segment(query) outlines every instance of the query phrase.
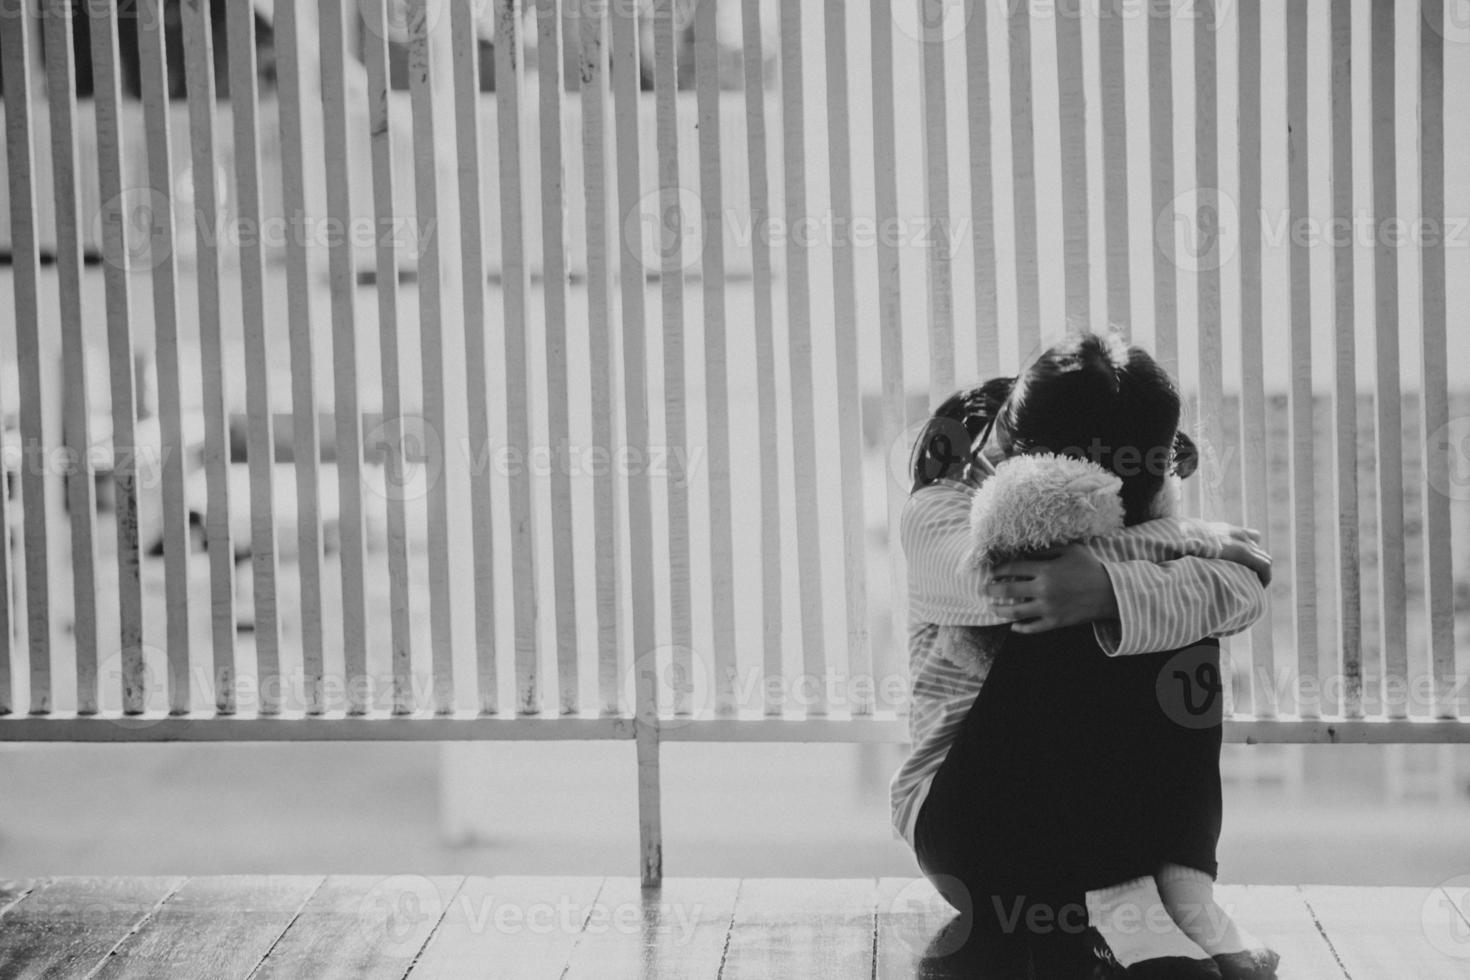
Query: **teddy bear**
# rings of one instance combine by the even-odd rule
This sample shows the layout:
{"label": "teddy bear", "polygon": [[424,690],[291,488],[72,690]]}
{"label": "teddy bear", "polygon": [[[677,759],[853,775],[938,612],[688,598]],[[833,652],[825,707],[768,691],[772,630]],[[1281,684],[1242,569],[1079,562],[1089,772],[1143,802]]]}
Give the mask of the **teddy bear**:
{"label": "teddy bear", "polygon": [[[973,538],[972,565],[993,567],[1034,553],[1115,533],[1124,527],[1124,507],[1121,496],[1122,480],[1091,460],[1047,453],[1017,455],[1002,461],[974,492],[969,521]],[[974,677],[985,678],[1011,627],[1007,624],[988,626],[940,626],[939,645],[940,654]],[[1151,509],[1150,518],[1172,516],[1177,508],[1178,478],[1170,474]]]}

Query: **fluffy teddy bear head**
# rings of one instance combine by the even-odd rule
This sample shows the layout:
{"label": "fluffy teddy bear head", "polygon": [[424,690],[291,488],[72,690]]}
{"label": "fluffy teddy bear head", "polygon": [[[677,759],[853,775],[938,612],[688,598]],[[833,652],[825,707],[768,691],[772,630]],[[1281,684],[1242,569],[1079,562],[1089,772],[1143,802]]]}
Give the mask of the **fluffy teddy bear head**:
{"label": "fluffy teddy bear head", "polygon": [[[1014,456],[997,465],[995,472],[974,493],[971,508],[971,528],[974,541],[973,562],[994,565],[1033,552],[1113,533],[1125,526],[1120,477],[1094,463],[1060,455],[1039,454]],[[1008,625],[941,627],[939,642],[941,655],[983,681],[1010,631]],[[1175,516],[1179,494],[1178,478],[1170,475],[1150,508],[1150,518]]]}
{"label": "fluffy teddy bear head", "polygon": [[975,547],[973,557],[976,564],[994,564],[1015,559],[1020,555],[1113,533],[1124,527],[1124,508],[1121,495],[1122,479],[1091,461],[1053,454],[1032,454],[1014,456],[997,465],[995,472],[973,494],[971,524]]}

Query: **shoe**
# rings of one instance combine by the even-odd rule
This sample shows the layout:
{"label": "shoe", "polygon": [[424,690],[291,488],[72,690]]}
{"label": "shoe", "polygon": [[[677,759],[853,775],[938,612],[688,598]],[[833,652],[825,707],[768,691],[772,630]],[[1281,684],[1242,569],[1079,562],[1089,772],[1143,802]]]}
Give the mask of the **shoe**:
{"label": "shoe", "polygon": [[1280,957],[1274,950],[1265,947],[1238,952],[1214,955],[1213,959],[1217,965],[1223,980],[1275,980]]}

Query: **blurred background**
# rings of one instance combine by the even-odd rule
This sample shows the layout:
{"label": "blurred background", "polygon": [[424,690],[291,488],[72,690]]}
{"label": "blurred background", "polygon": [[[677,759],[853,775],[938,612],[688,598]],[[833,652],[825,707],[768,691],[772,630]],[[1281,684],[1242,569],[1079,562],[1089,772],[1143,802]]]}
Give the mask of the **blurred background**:
{"label": "blurred background", "polygon": [[[629,744],[0,745],[0,871],[5,875],[414,871],[416,873],[632,874],[638,857],[633,747]],[[1226,827],[1221,853],[1222,881],[1272,883],[1437,884],[1450,857],[1470,857],[1470,746],[1225,746]],[[665,858],[670,874],[683,876],[911,875],[913,859],[889,831],[887,782],[904,748],[890,745],[664,744]],[[1270,629],[1288,693],[1293,662],[1284,139],[1263,141],[1266,446],[1242,448],[1239,438],[1238,228],[1225,215],[1219,254],[1223,269],[1225,415],[1216,428],[1215,472],[1223,475],[1207,489],[1209,516],[1240,521],[1240,465],[1263,466],[1273,506],[1267,541],[1277,558]],[[753,306],[739,3],[720,0],[722,123],[727,240],[736,597],[742,667],[757,664],[760,634],[760,554],[742,543],[760,521]],[[856,253],[870,629],[879,677],[904,670],[903,629],[894,627],[885,500],[903,484],[908,445],[881,436],[876,258],[871,248]],[[147,222],[131,232],[151,707],[163,708],[163,567]],[[1470,231],[1449,247],[1451,439],[1458,637],[1470,636]],[[410,218],[391,230],[399,237],[400,352],[379,350],[373,239],[358,243],[356,310],[365,430],[382,417],[380,364],[401,356],[406,406],[420,405],[417,244]],[[1372,241],[1358,242],[1358,418],[1365,673],[1379,672]],[[273,408],[276,410],[282,648],[301,630],[295,558],[285,259],[281,248],[266,249]],[[99,224],[83,231],[101,596],[117,593],[110,504],[112,450]],[[1318,591],[1334,590],[1331,249],[1313,248]],[[690,263],[684,293],[696,635],[709,632],[708,483],[699,448],[705,444],[702,307],[697,263]],[[1401,334],[1411,681],[1427,673],[1420,516],[1423,434],[1417,428],[1418,332]],[[191,173],[177,3],[167,3],[173,154],[178,202],[192,200],[194,180],[214,179],[228,212],[235,204],[222,0],[213,0],[221,148],[217,173]],[[1126,88],[1131,190],[1134,320],[1126,326],[1146,346],[1155,336],[1147,203],[1149,79],[1131,76]],[[1327,146],[1326,2],[1311,2],[1311,50],[1287,52],[1282,15],[1263,18],[1263,128],[1284,132],[1285,65],[1291,56],[1309,59],[1312,145]],[[568,151],[569,344],[573,444],[589,442],[585,203],[579,153]],[[1056,72],[1053,34],[1032,32],[1040,254],[1061,255]],[[60,318],[50,202],[48,118],[39,102],[33,111],[40,210],[46,426],[60,440]],[[929,299],[924,288],[926,244],[906,240],[900,249],[908,421],[923,416]],[[389,37],[399,214],[411,215],[413,175],[401,7],[390,3],[388,23],[374,28],[349,3],[349,50],[360,52],[364,29],[383,29]],[[255,0],[266,214],[282,213],[271,0]],[[899,173],[922,174],[919,42],[895,30]],[[812,248],[818,432],[836,431],[836,401],[819,383],[830,371],[835,321],[830,242]],[[253,671],[242,379],[229,392],[236,446],[240,675]],[[124,3],[121,34],[126,191],[147,206],[134,26]],[[983,4],[991,30],[994,174],[999,187],[1011,180],[1003,5]],[[76,16],[82,215],[99,214],[86,15]],[[488,186],[484,195],[491,394],[507,379],[501,352],[500,202]],[[308,248],[319,396],[328,437],[333,356],[325,247]],[[977,361],[970,229],[959,228],[954,243],[959,381],[970,381]],[[1175,50],[1176,159],[1181,195],[1193,180],[1190,22],[1181,20]],[[12,502],[20,459],[15,331],[0,325],[0,408]],[[384,490],[369,495],[369,637],[387,635]],[[348,76],[354,209],[365,214],[370,198],[366,94],[359,69]],[[808,134],[826,132],[820,4],[806,14],[804,108]],[[781,171],[777,4],[762,0],[770,173]],[[1190,262],[1179,262],[1179,360],[1172,366],[1187,392],[1197,388],[1195,280]],[[473,677],[467,542],[453,540],[455,673]],[[697,188],[691,32],[680,26],[679,149],[687,184]],[[191,519],[203,524],[198,371],[183,371]],[[481,140],[485,175],[497,173],[492,24],[481,16]],[[1417,13],[1404,7],[1400,26],[1398,123],[1413,146]],[[664,437],[660,282],[646,282],[653,441]],[[776,248],[779,453],[793,454],[781,246]],[[1027,352],[1009,325],[1017,315],[1012,256],[998,254],[1001,366],[1011,372]],[[1222,53],[1219,109],[1222,185],[1234,186],[1235,59]],[[222,247],[226,363],[242,363],[239,269],[234,248]],[[953,214],[969,214],[963,98],[950,103]],[[871,79],[851,72],[854,158],[872,161]],[[809,213],[830,215],[827,149],[820,138],[808,138]],[[322,583],[329,612],[342,599],[333,532],[335,489],[323,487],[327,558]],[[182,309],[189,310],[197,285],[192,223],[181,220],[176,253]],[[69,629],[70,569],[52,565],[53,641],[64,651]],[[1447,91],[1470,90],[1470,37],[1444,45]],[[1061,262],[1044,259],[1042,323],[1061,325]],[[7,200],[0,199],[0,310],[13,309]],[[1470,216],[1470,169],[1447,168],[1446,213]],[[427,582],[422,499],[409,500],[414,581]],[[578,567],[579,635],[594,644],[591,563]],[[1446,115],[1446,158],[1470,160],[1470,117]],[[642,182],[655,189],[652,91],[644,92]],[[1312,159],[1311,211],[1331,214],[1325,154]],[[1358,203],[1372,199],[1366,125],[1355,134]],[[871,32],[866,4],[850,5],[849,44],[856,64]],[[899,211],[921,226],[926,199],[921,181],[899,184]],[[68,533],[61,477],[44,503],[63,554]],[[1338,647],[1335,602],[1322,602],[1317,631],[1326,662]],[[302,15],[303,86],[317,85],[316,28]],[[842,545],[835,495],[820,522],[824,553],[832,560]],[[198,541],[190,558],[191,597],[209,597],[208,561]],[[1236,704],[1249,705],[1249,650],[1234,644]],[[572,522],[586,534],[591,480],[574,477]],[[873,172],[854,171],[854,211],[873,213]],[[413,596],[415,650],[429,650],[426,592]],[[341,670],[341,619],[326,615],[328,670]],[[581,127],[569,42],[565,134]],[[525,26],[528,104],[535,105],[536,25]],[[1124,25],[1130,65],[1146,64],[1141,21]],[[307,146],[307,201],[322,201],[325,175]],[[995,196],[996,240],[1015,230],[1010,195]],[[25,622],[13,648],[18,703],[25,703]],[[507,541],[505,474],[496,473],[496,538]],[[545,442],[545,387],[533,385],[533,439]],[[197,324],[183,316],[182,361],[199,363]],[[787,619],[784,655],[793,675],[802,661],[794,617]],[[1418,174],[1399,169],[1401,210],[1414,213]],[[118,655],[101,670],[105,705],[117,706]],[[445,235],[455,226],[453,180],[440,178]],[[782,468],[783,527],[796,522],[789,465]],[[467,514],[467,481],[451,473],[451,514]],[[510,614],[502,609],[501,676],[511,676]],[[546,679],[556,677],[550,615],[542,613]],[[825,587],[829,624],[845,616],[840,584]],[[444,319],[449,350],[463,349],[452,296]],[[1236,20],[1221,4],[1221,52],[1233,51]],[[99,608],[99,635],[117,636],[117,603]],[[526,230],[533,283],[540,276],[540,232]],[[530,332],[532,368],[540,371],[547,354],[540,327]],[[795,535],[783,535],[787,586],[796,576]],[[320,103],[307,98],[305,130],[320,140]],[[524,166],[527,204],[540,201],[538,167]],[[1400,250],[1401,276],[1417,282],[1417,249]],[[12,539],[17,597],[26,595],[18,534]],[[1353,5],[1367,64],[1367,3]],[[1401,292],[1401,317],[1417,322],[1413,288]],[[195,616],[195,649],[211,642],[206,616]],[[450,391],[450,414],[463,427],[463,390]],[[381,461],[368,457],[369,489],[382,488]],[[545,317],[541,290],[531,290],[530,323]],[[502,413],[492,409],[492,442],[505,443]],[[948,61],[953,91],[964,92],[958,56]],[[323,478],[335,480],[331,445],[324,445]],[[585,703],[594,703],[595,672],[584,672]],[[536,503],[546,515],[547,484],[536,480]],[[1367,83],[1360,79],[1353,100],[1367,108]],[[659,596],[667,594],[667,562],[659,563]],[[1105,285],[1094,261],[1095,310]],[[773,182],[773,213],[781,213],[781,181]],[[386,664],[387,648],[370,649],[370,663]],[[538,561],[549,586],[550,544]],[[498,581],[510,581],[509,559],[502,554]]]}

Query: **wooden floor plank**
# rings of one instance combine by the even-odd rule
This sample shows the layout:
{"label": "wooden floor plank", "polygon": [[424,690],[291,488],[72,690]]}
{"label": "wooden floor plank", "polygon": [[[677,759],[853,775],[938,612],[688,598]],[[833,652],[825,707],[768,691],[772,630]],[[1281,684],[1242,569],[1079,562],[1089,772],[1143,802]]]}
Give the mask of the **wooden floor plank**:
{"label": "wooden floor plank", "polygon": [[468,877],[411,971],[412,978],[513,977],[526,980],[562,977],[572,951],[589,920],[602,885],[601,877]]}
{"label": "wooden floor plank", "polygon": [[[66,878],[0,882],[0,978],[58,977],[361,978],[508,976],[520,978],[763,977],[1007,978],[1020,975],[998,963],[1017,954],[975,940],[966,916],[955,912],[922,876],[873,880],[672,879],[645,891],[636,878],[342,876],[338,877]],[[1237,921],[1281,953],[1280,980],[1369,980],[1404,977],[1426,980],[1470,976],[1470,889],[1462,887],[1389,888],[1220,886],[1216,897]]]}
{"label": "wooden floor plank", "polygon": [[[1426,926],[1432,944],[1464,962],[1466,975],[1470,975],[1470,887],[1441,887],[1448,910],[1452,915],[1431,915]],[[1454,880],[1458,882],[1468,880],[1464,875]]]}
{"label": "wooden floor plank", "polygon": [[572,952],[564,980],[618,980],[622,978],[715,978],[719,972],[740,883],[739,879],[668,879],[658,888],[643,889],[638,878],[607,878],[597,899],[596,906]]}
{"label": "wooden floor plank", "polygon": [[323,881],[320,876],[228,876],[190,879],[113,952],[95,973],[96,978],[151,980],[162,977],[206,977],[217,980],[248,977],[291,924],[298,912]]}
{"label": "wooden floor plank", "polygon": [[68,978],[86,975],[169,895],[183,883],[182,878],[65,878],[42,882],[6,912],[0,924],[0,978]]}
{"label": "wooden floor plank", "polygon": [[1463,980],[1470,973],[1463,919],[1441,888],[1382,887],[1369,889],[1333,886],[1303,886],[1305,901],[1352,980],[1407,977],[1421,980]]}
{"label": "wooden floor plank", "polygon": [[1001,947],[993,936],[983,941],[973,930],[970,911],[959,912],[942,898],[928,879],[918,876],[910,878],[884,878],[878,882],[877,907],[876,977],[883,980],[941,980],[990,977],[1005,978],[1023,975],[1024,967],[1017,964],[1027,953],[1016,941]]}
{"label": "wooden floor plank", "polygon": [[871,976],[873,967],[873,935],[877,893],[875,880],[747,879],[741,884],[722,977],[726,980],[748,977],[854,978]]}
{"label": "wooden floor plank", "polygon": [[1222,886],[1216,888],[1216,900],[1234,920],[1279,954],[1282,959],[1278,971],[1278,980],[1343,980],[1345,974],[1307,906],[1303,894],[1298,888],[1289,886]]}
{"label": "wooden floor plank", "polygon": [[44,883],[41,879],[0,879],[0,917],[3,917],[6,912],[22,899]]}
{"label": "wooden floor plank", "polygon": [[435,877],[403,875],[399,876],[330,876],[310,899],[263,962],[252,980],[311,978],[315,980],[397,980],[404,976],[439,924],[464,880],[457,876]]}

